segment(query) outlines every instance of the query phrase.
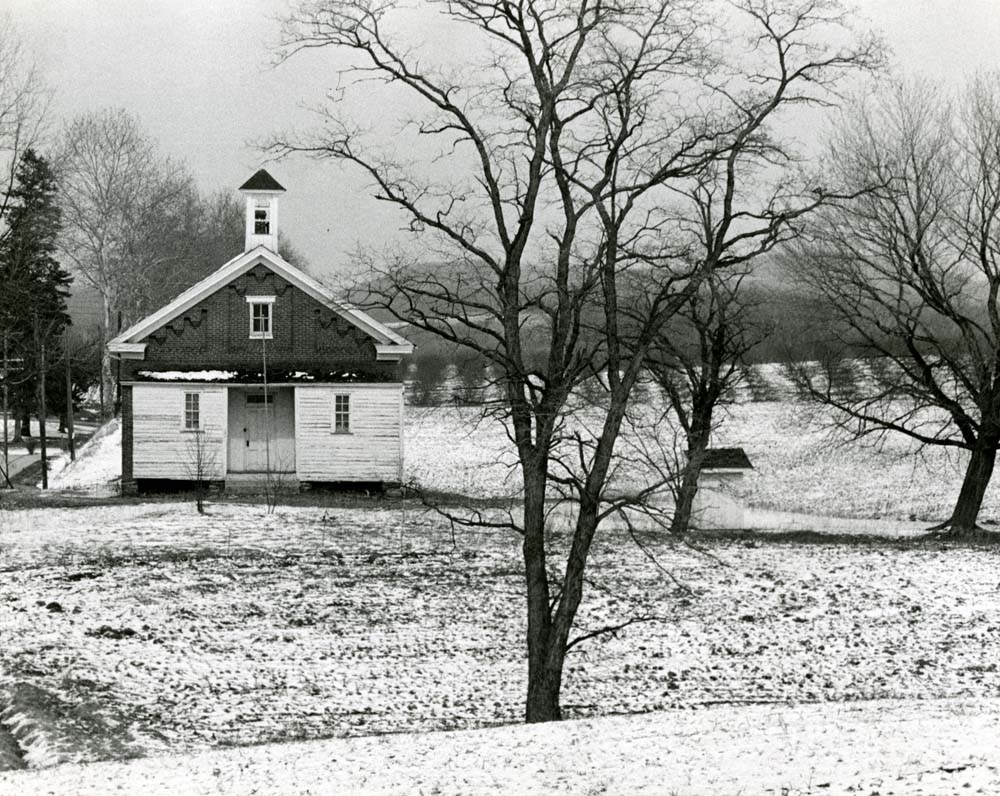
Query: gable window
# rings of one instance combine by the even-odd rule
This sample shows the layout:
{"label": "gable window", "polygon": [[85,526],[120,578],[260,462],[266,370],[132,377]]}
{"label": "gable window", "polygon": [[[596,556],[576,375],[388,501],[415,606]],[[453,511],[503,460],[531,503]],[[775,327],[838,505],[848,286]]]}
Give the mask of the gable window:
{"label": "gable window", "polygon": [[197,431],[201,430],[200,417],[200,393],[186,392],[184,400],[184,423],[183,428],[187,431]]}
{"label": "gable window", "polygon": [[248,296],[247,300],[250,310],[250,339],[272,339],[272,312],[274,297],[256,296]]}
{"label": "gable window", "polygon": [[334,410],[334,420],[333,429],[334,433],[350,433],[350,395],[346,394],[335,395]]}
{"label": "gable window", "polygon": [[267,200],[257,200],[254,209],[254,235],[269,235],[270,225],[269,212],[271,203]]}

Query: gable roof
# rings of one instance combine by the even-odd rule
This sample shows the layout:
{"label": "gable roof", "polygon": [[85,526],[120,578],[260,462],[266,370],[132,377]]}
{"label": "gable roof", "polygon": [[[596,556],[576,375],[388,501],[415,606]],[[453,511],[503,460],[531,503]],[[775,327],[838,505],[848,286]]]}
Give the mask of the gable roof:
{"label": "gable roof", "polygon": [[284,193],[285,189],[264,169],[260,169],[245,182],[238,190],[280,191]]}
{"label": "gable roof", "polygon": [[264,246],[258,246],[235,257],[204,279],[182,293],[164,307],[139,321],[119,334],[108,343],[108,349],[113,353],[129,356],[140,355],[144,349],[143,341],[152,333],[251,269],[262,264],[351,323],[376,340],[376,348],[379,359],[394,359],[413,352],[413,344],[386,326],[355,307],[336,299],[331,292],[315,279],[298,269]]}
{"label": "gable roof", "polygon": [[702,470],[741,469],[754,469],[744,449],[738,448],[710,448],[705,450],[702,462]]}

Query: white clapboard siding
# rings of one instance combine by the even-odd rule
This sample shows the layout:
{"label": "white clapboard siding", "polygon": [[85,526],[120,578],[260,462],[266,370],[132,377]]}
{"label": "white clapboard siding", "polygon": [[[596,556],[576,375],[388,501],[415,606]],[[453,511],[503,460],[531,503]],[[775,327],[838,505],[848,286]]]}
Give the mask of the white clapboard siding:
{"label": "white clapboard siding", "polygon": [[[395,383],[383,385],[337,385],[295,386],[296,464],[298,478],[303,481],[376,481],[399,482],[401,478],[401,438],[402,384]],[[350,434],[333,433],[334,411],[334,395],[350,394]]]}
{"label": "white clapboard siding", "polygon": [[[202,460],[206,464],[203,478],[224,479],[226,463],[227,395],[225,387],[206,385],[149,384],[133,386],[133,469],[135,478],[194,480],[197,476],[198,444],[202,446]],[[186,392],[197,392],[200,396],[200,423],[203,431],[196,433],[183,430],[185,398]]]}

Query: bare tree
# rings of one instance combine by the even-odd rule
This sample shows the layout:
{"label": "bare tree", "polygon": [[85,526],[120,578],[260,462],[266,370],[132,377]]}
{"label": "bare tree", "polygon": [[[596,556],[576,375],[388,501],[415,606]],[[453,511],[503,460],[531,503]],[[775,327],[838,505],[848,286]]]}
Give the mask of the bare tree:
{"label": "bare tree", "polygon": [[[125,326],[149,310],[150,283],[161,277],[163,267],[174,262],[176,250],[158,244],[171,234],[177,237],[176,209],[191,196],[190,178],[177,164],[158,156],[153,145],[135,118],[120,110],[107,110],[83,115],[71,121],[62,133],[59,166],[64,225],[61,249],[72,269],[101,294],[104,338],[116,331],[119,313]],[[107,396],[114,393],[110,354],[104,350],[102,379]]]}
{"label": "bare tree", "polygon": [[207,437],[208,431],[204,429],[191,430],[187,435],[186,446],[187,457],[186,468],[190,479],[194,482],[196,509],[199,514],[205,514],[205,502],[211,481],[219,475],[219,468],[216,441]]}
{"label": "bare tree", "polygon": [[[850,202],[827,209],[812,241],[796,250],[788,266],[829,304],[840,346],[825,363],[811,369],[800,365],[794,373],[813,397],[836,410],[840,425],[852,435],[882,440],[888,434],[899,434],[924,444],[969,452],[964,482],[950,517],[932,531],[947,528],[956,536],[977,535],[977,517],[993,471],[1000,434],[1000,107],[999,73],[974,78],[959,101],[950,101],[943,87],[927,83],[900,84],[865,102],[845,119],[829,150],[830,178],[845,186],[874,185],[878,188]],[[851,357],[863,357],[869,365],[863,389],[841,389],[837,371]]]}
{"label": "bare tree", "polygon": [[703,462],[713,434],[717,429],[720,411],[735,400],[737,388],[743,380],[745,355],[767,334],[765,330],[754,325],[750,317],[753,307],[740,292],[746,272],[714,273],[677,313],[675,321],[661,332],[649,357],[648,368],[670,407],[672,420],[678,426],[684,442],[684,454],[681,461],[674,463],[674,506],[669,528],[672,534],[683,535],[689,530]]}
{"label": "bare tree", "polygon": [[[527,604],[528,687],[526,721],[557,720],[566,652],[594,631],[570,636],[583,595],[589,551],[602,520],[645,495],[610,493],[615,451],[630,395],[662,326],[691,296],[712,270],[737,264],[766,237],[779,236],[800,203],[792,197],[756,218],[729,219],[745,231],[720,230],[713,260],[693,253],[678,232],[669,187],[683,185],[714,167],[727,169],[764,143],[777,112],[786,105],[825,101],[836,74],[875,63],[873,42],[831,49],[818,43],[832,29],[843,30],[841,10],[832,2],[779,3],[751,0],[714,7],[732,13],[739,32],[727,31],[753,65],[749,74],[724,62],[720,30],[712,30],[713,10],[695,2],[557,2],[461,0],[430,5],[441,35],[469,36],[466,51],[484,53],[479,62],[435,69],[425,55],[392,34],[397,4],[388,0],[316,0],[300,3],[285,24],[285,58],[306,49],[330,47],[353,53],[344,88],[363,80],[367,100],[421,105],[424,111],[381,140],[325,109],[323,130],[313,135],[279,137],[270,149],[277,154],[302,152],[351,164],[370,178],[378,198],[400,210],[416,243],[388,259],[370,258],[367,303],[383,307],[398,319],[484,357],[504,393],[500,411],[517,454],[523,487],[520,510],[498,521],[468,515],[466,523],[514,530],[521,535]],[[545,532],[551,501],[571,501],[576,511],[569,546],[559,571]],[[574,388],[600,373],[608,399],[579,423],[570,415]],[[377,82],[398,93],[375,97]]]}
{"label": "bare tree", "polygon": [[6,216],[17,170],[24,152],[37,144],[43,132],[50,104],[50,94],[43,81],[39,70],[31,61],[20,32],[7,13],[0,16],[0,170],[0,181],[0,240],[7,234],[7,227],[2,222]]}

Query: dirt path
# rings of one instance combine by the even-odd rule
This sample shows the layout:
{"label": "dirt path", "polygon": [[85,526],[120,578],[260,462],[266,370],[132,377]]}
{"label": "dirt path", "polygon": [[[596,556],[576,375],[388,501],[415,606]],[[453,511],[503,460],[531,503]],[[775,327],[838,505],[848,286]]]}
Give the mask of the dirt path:
{"label": "dirt path", "polygon": [[253,747],[193,755],[0,774],[0,792],[27,795],[48,793],[101,794],[114,790],[145,794],[274,794],[396,793],[475,794],[479,793],[560,794],[741,794],[824,794],[936,796],[997,793],[1000,786],[996,741],[1000,734],[1000,699],[734,706],[586,720],[541,726],[513,726],[486,730],[357,738]]}

